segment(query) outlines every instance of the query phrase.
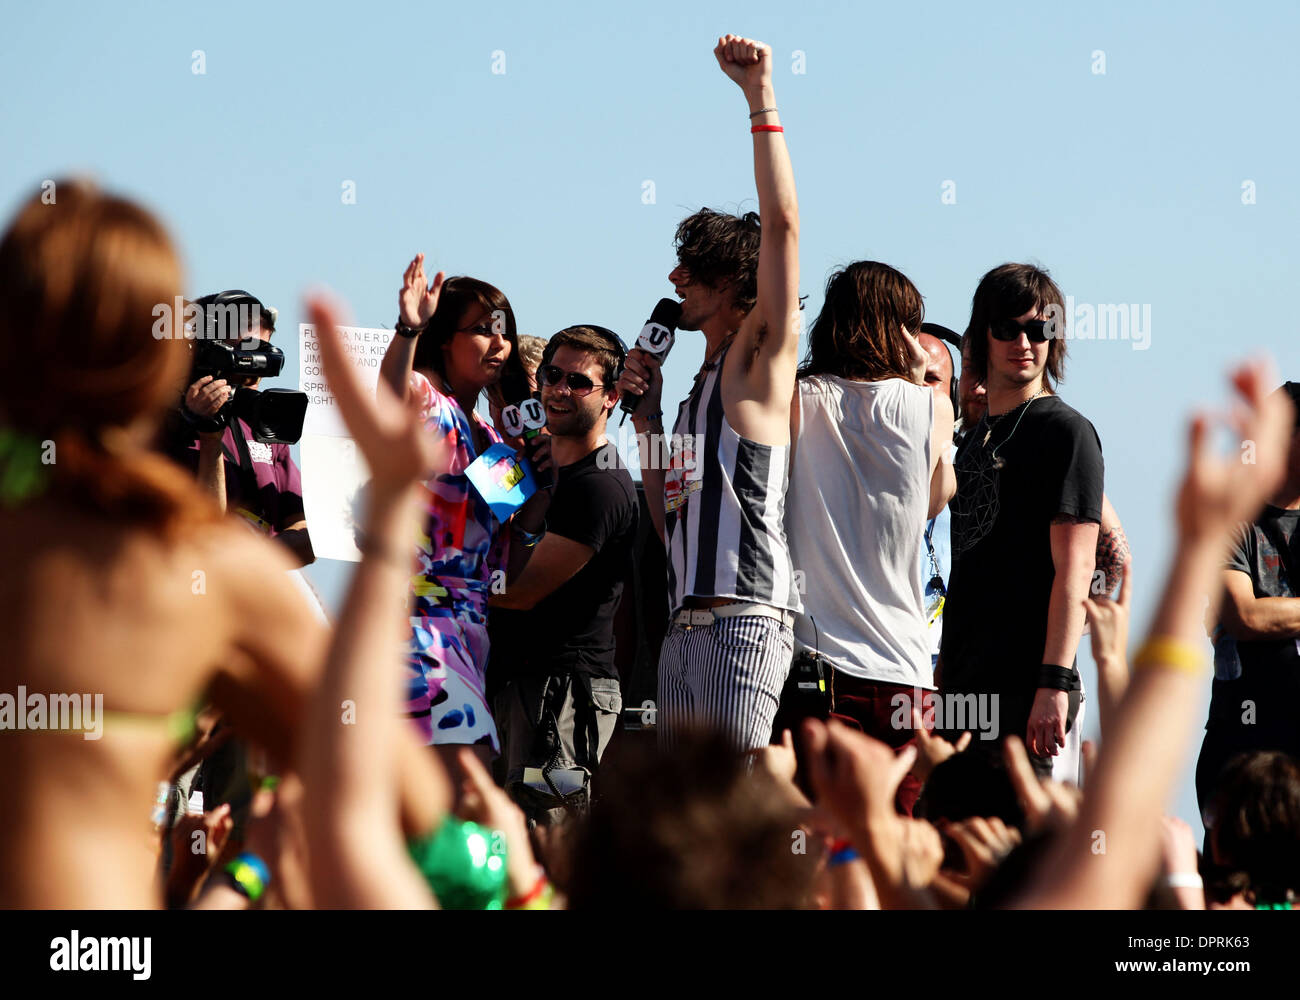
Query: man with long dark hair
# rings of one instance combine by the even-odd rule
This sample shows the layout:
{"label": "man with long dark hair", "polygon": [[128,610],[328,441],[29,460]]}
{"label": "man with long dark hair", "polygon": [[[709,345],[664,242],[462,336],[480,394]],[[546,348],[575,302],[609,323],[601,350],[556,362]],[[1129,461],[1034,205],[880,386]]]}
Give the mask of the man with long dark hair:
{"label": "man with long dark hair", "polygon": [[[1026,264],[1004,264],[985,274],[976,291],[965,339],[969,346],[970,374],[987,388],[987,414],[967,432],[956,459],[958,491],[952,503],[952,573],[948,591],[938,682],[946,706],[957,704],[997,720],[998,734],[1022,736],[1036,768],[1045,775],[1064,747],[1080,706],[1080,681],[1074,660],[1085,622],[1084,602],[1090,593],[1102,506],[1104,469],[1099,438],[1089,421],[1055,395],[1052,387],[1064,377],[1065,332],[1048,319],[1065,300],[1047,272]],[[977,728],[945,717],[943,728],[952,731]],[[992,737],[984,732],[971,746],[992,749]]]}
{"label": "man with long dark hair", "polygon": [[[690,394],[678,409],[669,470],[648,461],[642,471],[649,509],[668,550],[672,624],[662,646],[658,680],[659,736],[669,746],[684,724],[695,722],[718,728],[742,751],[766,745],[792,654],[792,615],[800,606],[783,525],[789,446],[788,422],[798,351],[798,210],[792,171],[777,113],[770,46],[728,34],[713,51],[721,68],[744,92],[748,105],[760,215],[738,218],[704,210],[685,220],[677,230],[678,265],[668,276],[683,301],[679,328],[704,332],[707,356]],[[636,349],[630,354],[619,388],[643,398],[633,416],[638,436],[663,434],[662,379],[657,359]]]}
{"label": "man with long dark hair", "polygon": [[[831,715],[900,751],[914,739],[912,708],[923,710],[924,689],[933,689],[932,665],[920,567],[925,522],[946,505],[955,487],[951,463],[944,460],[951,445],[953,417],[949,397],[932,392],[924,383],[928,357],[916,338],[924,315],[921,293],[905,275],[882,262],[858,261],[837,272],[828,283],[823,307],[810,332],[808,356],[802,366],[791,418],[795,454],[787,510],[787,528],[796,568],[802,576],[805,608],[795,626],[800,655],[823,662]],[[909,775],[898,795],[899,808],[909,813],[921,786]]]}

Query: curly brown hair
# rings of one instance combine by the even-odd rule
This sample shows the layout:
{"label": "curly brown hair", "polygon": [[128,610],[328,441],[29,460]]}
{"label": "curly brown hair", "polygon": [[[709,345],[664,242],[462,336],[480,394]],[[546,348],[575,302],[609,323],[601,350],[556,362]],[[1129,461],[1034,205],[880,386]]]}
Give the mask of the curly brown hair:
{"label": "curly brown hair", "polygon": [[675,237],[675,246],[679,263],[695,280],[715,290],[730,285],[734,290],[735,305],[746,313],[753,309],[757,296],[757,278],[760,237],[760,219],[758,213],[750,212],[739,217],[703,208],[679,223]]}

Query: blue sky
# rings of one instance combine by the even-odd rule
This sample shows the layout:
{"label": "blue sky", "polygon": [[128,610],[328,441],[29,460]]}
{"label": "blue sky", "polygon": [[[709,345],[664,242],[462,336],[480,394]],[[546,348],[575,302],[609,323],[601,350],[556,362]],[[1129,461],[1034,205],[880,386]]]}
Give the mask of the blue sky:
{"label": "blue sky", "polygon": [[[729,210],[756,208],[744,99],[716,67],[710,48],[729,30],[773,45],[776,89],[800,193],[802,285],[812,320],[831,270],[854,259],[882,259],[911,276],[926,297],[928,319],[962,330],[979,275],[1008,259],[1045,264],[1076,303],[1150,306],[1149,349],[1121,340],[1072,342],[1063,397],[1095,422],[1105,450],[1108,492],[1126,524],[1136,561],[1135,632],[1148,623],[1171,540],[1170,496],[1183,458],[1183,423],[1190,407],[1222,402],[1224,364],[1246,352],[1269,351],[1289,378],[1300,377],[1292,298],[1300,204],[1300,143],[1294,125],[1300,7],[1276,4],[960,4],[752,3],[426,5],[366,4],[65,4],[57,17],[32,4],[7,12],[0,40],[0,204],[7,215],[45,179],[86,172],[161,214],[183,248],[191,294],[244,286],[281,310],[281,331],[296,330],[303,289],[322,282],[350,301],[358,325],[390,325],[404,263],[422,249],[433,267],[483,277],[508,293],[523,331],[545,336],[576,321],[603,323],[632,338],[668,284],[675,222],[702,205]],[[681,399],[703,353],[699,339],[684,334],[670,359],[665,399]],[[332,600],[346,576],[338,564],[321,563],[311,573]],[[1191,783],[1193,753],[1175,810],[1199,829]],[[343,204],[343,182],[355,182],[356,204]],[[296,346],[278,336],[296,372]]]}

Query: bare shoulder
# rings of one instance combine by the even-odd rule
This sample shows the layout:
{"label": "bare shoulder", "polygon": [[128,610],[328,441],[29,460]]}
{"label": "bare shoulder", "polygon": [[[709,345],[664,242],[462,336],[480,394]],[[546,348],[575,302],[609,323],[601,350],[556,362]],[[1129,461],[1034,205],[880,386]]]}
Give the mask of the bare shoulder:
{"label": "bare shoulder", "polygon": [[207,578],[210,593],[227,599],[237,606],[245,603],[250,596],[280,589],[271,585],[297,567],[284,547],[265,536],[250,530],[232,519],[211,526],[196,534],[187,544],[196,568],[201,568]]}

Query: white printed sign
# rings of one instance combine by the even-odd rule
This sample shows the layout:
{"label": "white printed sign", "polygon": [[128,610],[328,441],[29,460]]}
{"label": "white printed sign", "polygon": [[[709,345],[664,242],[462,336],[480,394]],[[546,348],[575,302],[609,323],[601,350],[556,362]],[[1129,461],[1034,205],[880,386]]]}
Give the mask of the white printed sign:
{"label": "white printed sign", "polygon": [[[323,374],[314,327],[304,323],[300,327],[300,387],[309,397],[300,449],[303,508],[317,557],[356,562],[361,558],[355,542],[360,512],[360,499],[371,474],[343,424],[334,399]],[[380,362],[395,332],[390,329],[339,327],[345,347],[362,376],[363,384],[372,392],[378,384]]]}
{"label": "white printed sign", "polygon": [[[348,437],[338,413],[336,403],[324,377],[314,328],[308,324],[300,324],[299,374],[301,390],[308,395],[309,403],[304,423],[304,434],[320,434],[338,437]],[[344,347],[361,372],[364,386],[373,392],[378,381],[381,362],[388,345],[395,334],[392,329],[340,327]]]}
{"label": "white printed sign", "polygon": [[300,442],[301,474],[305,518],[309,527],[313,549],[318,557],[356,562],[362,557],[356,546],[356,532],[361,515],[361,498],[371,475],[352,439],[317,434],[303,436]]}

